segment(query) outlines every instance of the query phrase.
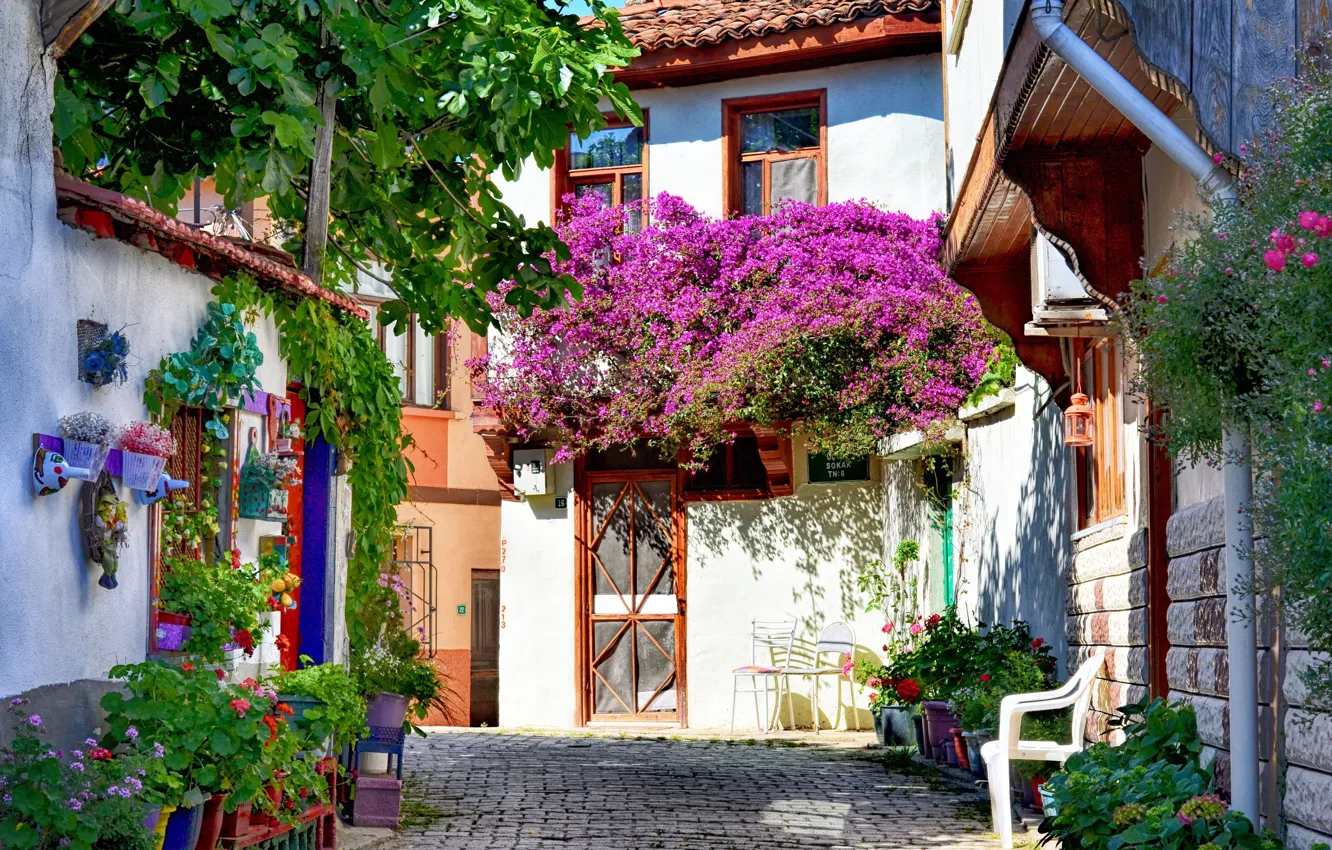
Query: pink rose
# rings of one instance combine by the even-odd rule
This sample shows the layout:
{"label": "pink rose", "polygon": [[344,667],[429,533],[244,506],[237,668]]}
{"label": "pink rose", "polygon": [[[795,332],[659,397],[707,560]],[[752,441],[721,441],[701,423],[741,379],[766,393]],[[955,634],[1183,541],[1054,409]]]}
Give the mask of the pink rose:
{"label": "pink rose", "polygon": [[1300,213],[1298,218],[1299,226],[1306,230],[1313,230],[1318,226],[1319,218],[1319,214],[1314,211],[1310,210]]}
{"label": "pink rose", "polygon": [[1264,254],[1264,262],[1272,271],[1281,272],[1285,266],[1285,256],[1281,251],[1274,249],[1269,249]]}
{"label": "pink rose", "polygon": [[923,631],[923,627],[918,623],[914,623],[910,628],[910,633],[913,635],[919,635]]}
{"label": "pink rose", "polygon": [[1301,261],[1302,265],[1306,268],[1312,268],[1318,264],[1319,260],[1319,254],[1312,252],[1307,252],[1302,256]]}

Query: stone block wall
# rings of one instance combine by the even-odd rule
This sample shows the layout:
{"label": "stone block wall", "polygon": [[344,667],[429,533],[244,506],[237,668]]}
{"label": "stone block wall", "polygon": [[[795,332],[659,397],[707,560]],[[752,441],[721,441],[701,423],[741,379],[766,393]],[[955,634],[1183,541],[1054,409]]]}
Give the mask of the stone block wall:
{"label": "stone block wall", "polygon": [[[1215,762],[1222,789],[1229,787],[1229,721],[1226,593],[1229,586],[1225,562],[1223,501],[1218,498],[1179,509],[1167,525],[1169,611],[1167,671],[1171,698],[1194,705],[1206,760]],[[1314,658],[1302,636],[1290,629],[1280,630],[1267,599],[1258,599],[1258,678],[1260,778],[1264,818],[1271,827],[1284,821],[1288,848],[1308,850],[1316,843],[1332,840],[1332,715],[1311,711],[1299,674]]]}
{"label": "stone block wall", "polygon": [[1148,677],[1147,637],[1148,631],[1145,533],[1131,533],[1126,523],[1103,527],[1074,541],[1075,552],[1068,587],[1066,633],[1070,654],[1068,665],[1070,672],[1098,650],[1105,655],[1105,664],[1093,691],[1086,734],[1096,740],[1106,735],[1106,722],[1119,706],[1138,700],[1147,693]]}

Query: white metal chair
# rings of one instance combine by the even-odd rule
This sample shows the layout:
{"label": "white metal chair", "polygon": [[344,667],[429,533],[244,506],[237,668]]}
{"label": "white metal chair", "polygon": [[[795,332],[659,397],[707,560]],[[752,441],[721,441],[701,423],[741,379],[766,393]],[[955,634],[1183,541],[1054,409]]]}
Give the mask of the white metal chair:
{"label": "white metal chair", "polygon": [[[1104,662],[1104,654],[1096,653],[1085,661],[1067,683],[1053,691],[1005,696],[1001,702],[997,740],[985,743],[980,751],[986,765],[993,820],[1004,850],[1012,849],[1012,807],[1009,769],[1011,760],[1054,761],[1063,764],[1071,755],[1084,749],[1085,723],[1091,696],[1091,688]],[[1024,741],[1020,734],[1022,718],[1027,713],[1062,709],[1073,705],[1070,744],[1062,744],[1046,741]]]}
{"label": "white metal chair", "polygon": [[[759,721],[760,731],[768,731],[767,725],[771,716],[769,694],[775,690],[777,707],[780,706],[783,672],[790,663],[790,656],[798,620],[766,621],[754,619],[752,623],[751,638],[751,664],[736,668],[733,672],[733,696],[730,729],[734,732],[737,698],[740,693],[754,694],[756,717],[758,713],[758,694],[763,693],[763,713]],[[747,687],[741,688],[742,679],[748,679]]]}
{"label": "white metal chair", "polygon": [[[838,621],[827,625],[820,631],[813,651],[812,666],[805,668],[790,668],[785,671],[784,676],[787,680],[787,691],[790,695],[789,676],[810,676],[813,683],[811,689],[811,701],[814,731],[818,734],[821,726],[818,705],[818,691],[819,677],[827,675],[836,675],[838,686],[837,692],[839,707],[842,706],[841,697],[842,662],[845,657],[854,653],[856,642],[854,630],[848,623]],[[835,653],[834,666],[820,666],[822,656],[828,653]],[[791,728],[795,727],[793,706],[788,698],[788,705]],[[852,704],[854,701],[854,684],[848,679],[848,687]],[[836,729],[836,716],[832,727]],[[859,730],[858,717],[855,729]]]}

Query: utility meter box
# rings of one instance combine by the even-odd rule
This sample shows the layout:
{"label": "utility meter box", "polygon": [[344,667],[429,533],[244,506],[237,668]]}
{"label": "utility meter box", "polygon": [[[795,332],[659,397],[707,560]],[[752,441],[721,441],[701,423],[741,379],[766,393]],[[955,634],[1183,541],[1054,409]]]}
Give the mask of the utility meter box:
{"label": "utility meter box", "polygon": [[514,473],[514,493],[523,496],[537,496],[550,494],[553,490],[553,479],[549,468],[554,451],[547,449],[521,449],[513,451],[512,458]]}

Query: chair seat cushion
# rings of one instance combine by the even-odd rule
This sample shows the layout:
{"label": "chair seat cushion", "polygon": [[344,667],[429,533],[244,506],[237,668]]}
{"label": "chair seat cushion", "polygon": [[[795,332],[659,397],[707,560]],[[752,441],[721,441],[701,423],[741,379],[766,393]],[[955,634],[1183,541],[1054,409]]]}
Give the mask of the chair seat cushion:
{"label": "chair seat cushion", "polygon": [[758,665],[748,665],[740,667],[734,669],[733,673],[738,674],[779,674],[783,672],[780,668],[769,667]]}

